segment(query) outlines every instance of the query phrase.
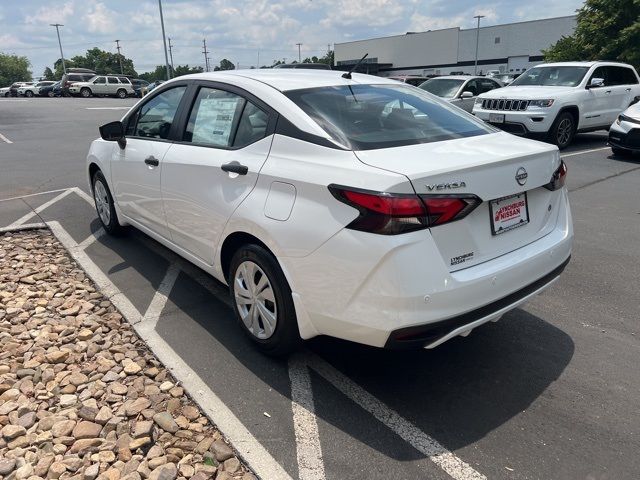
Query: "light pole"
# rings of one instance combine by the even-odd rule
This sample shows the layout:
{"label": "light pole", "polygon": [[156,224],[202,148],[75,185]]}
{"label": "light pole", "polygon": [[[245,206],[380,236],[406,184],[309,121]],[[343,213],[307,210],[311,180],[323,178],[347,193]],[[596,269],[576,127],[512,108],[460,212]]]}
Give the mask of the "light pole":
{"label": "light pole", "polygon": [[158,0],[160,16],[162,33],[164,47],[164,51],[166,70],[167,80],[170,80],[171,77],[168,57],[165,31],[163,17],[162,5],[161,0]]}
{"label": "light pole", "polygon": [[480,19],[486,17],[483,15],[477,15],[473,17],[477,19],[477,25],[476,46],[475,58],[474,71],[474,75],[477,75],[478,56],[479,42],[479,37]]}
{"label": "light pole", "polygon": [[301,63],[301,47],[302,43],[296,43],[296,44],[298,48],[299,63]]}
{"label": "light pole", "polygon": [[60,51],[62,64],[63,68],[63,72],[66,76],[66,69],[64,57],[62,48],[61,43],[59,31],[59,27],[63,26],[65,25],[61,24],[55,23],[57,24],[50,24],[50,26],[54,26],[56,28]]}

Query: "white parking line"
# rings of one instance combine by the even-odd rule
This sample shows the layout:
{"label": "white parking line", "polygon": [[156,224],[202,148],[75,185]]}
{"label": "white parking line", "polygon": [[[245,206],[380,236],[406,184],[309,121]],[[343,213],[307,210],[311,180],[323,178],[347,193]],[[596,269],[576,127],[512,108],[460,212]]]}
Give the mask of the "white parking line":
{"label": "white parking line", "polygon": [[69,189],[64,191],[55,197],[41,205],[35,209],[21,217],[10,225],[8,226],[11,227],[19,226],[21,225],[34,216],[37,215],[50,206],[54,204],[71,193],[72,193],[73,189]]}
{"label": "white parking line", "polygon": [[347,377],[318,356],[309,353],[306,359],[308,366],[317,372],[345,395],[394,432],[406,442],[422,453],[454,479],[459,480],[486,480],[485,476],[474,469],[431,437]]}
{"label": "white parking line", "polygon": [[573,152],[561,155],[561,158],[563,158],[580,155],[583,154],[596,152],[606,150],[610,150],[610,147],[602,147],[598,148]]}
{"label": "white parking line", "polygon": [[1,140],[8,144],[11,144],[14,143],[5,136],[1,133],[0,134],[0,140]]}
{"label": "white parking line", "polygon": [[155,328],[163,310],[180,271],[176,263],[171,263],[164,277],[142,319],[148,328],[155,329]]}
{"label": "white parking line", "polygon": [[311,379],[307,365],[299,355],[294,355],[289,359],[288,366],[291,388],[291,398],[298,467],[300,480],[326,480],[318,428],[315,411]]}
{"label": "white parking line", "polygon": [[97,231],[88,236],[85,240],[81,242],[78,246],[81,250],[85,250],[92,244],[106,233],[104,229],[101,226]]}
{"label": "white parking line", "polygon": [[36,196],[43,195],[51,193],[55,193],[65,191],[69,189],[67,188],[61,188],[63,189],[59,189],[41,192],[19,196],[12,197],[1,199],[0,198],[0,202],[10,201],[13,200],[19,200],[25,198]]}
{"label": "white parking line", "polygon": [[[263,479],[293,480],[291,476],[286,472],[231,411],[195,372],[180,357],[155,330],[153,322],[142,322],[143,317],[128,299],[86,254],[58,222],[52,221],[47,223],[53,233],[68,251],[72,257],[81,267],[98,287],[103,294],[109,298],[163,364],[171,371],[173,375],[186,389],[196,402],[230,442],[255,473]],[[165,276],[161,293],[164,298],[156,295],[145,316],[151,318],[155,316],[159,307],[163,305],[179,271],[175,266]]]}

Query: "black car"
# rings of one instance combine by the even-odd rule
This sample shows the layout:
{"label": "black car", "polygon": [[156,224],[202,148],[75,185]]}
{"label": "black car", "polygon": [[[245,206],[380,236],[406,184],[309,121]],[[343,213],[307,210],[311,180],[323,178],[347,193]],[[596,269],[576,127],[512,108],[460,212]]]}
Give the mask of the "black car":
{"label": "black car", "polygon": [[142,98],[143,94],[142,93],[142,88],[144,87],[148,87],[149,83],[145,80],[141,79],[130,79],[131,83],[133,87],[135,93],[135,97],[140,98]]}
{"label": "black car", "polygon": [[61,90],[60,85],[61,85],[60,81],[59,81],[51,85],[45,86],[40,88],[38,95],[45,97],[52,97],[61,96]]}

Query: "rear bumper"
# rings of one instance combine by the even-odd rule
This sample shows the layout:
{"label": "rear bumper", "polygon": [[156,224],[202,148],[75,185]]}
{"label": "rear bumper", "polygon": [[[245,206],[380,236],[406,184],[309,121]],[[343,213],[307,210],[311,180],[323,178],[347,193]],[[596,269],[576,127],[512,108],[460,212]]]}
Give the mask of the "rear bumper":
{"label": "rear bumper", "polygon": [[570,261],[570,256],[560,265],[543,277],[515,292],[503,298],[475,310],[456,317],[426,325],[401,329],[391,332],[384,348],[395,349],[405,349],[422,347],[427,348],[432,348],[455,336],[462,335],[479,326],[489,321],[496,320],[505,313],[517,307],[533,296],[541,292],[557,280]]}

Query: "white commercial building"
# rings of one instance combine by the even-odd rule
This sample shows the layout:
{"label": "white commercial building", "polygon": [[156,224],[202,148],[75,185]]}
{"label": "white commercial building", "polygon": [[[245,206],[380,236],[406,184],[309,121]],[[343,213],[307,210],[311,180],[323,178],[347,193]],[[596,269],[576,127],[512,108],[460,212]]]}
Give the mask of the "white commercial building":
{"label": "white commercial building", "polygon": [[337,68],[344,69],[358,60],[367,52],[366,64],[358,70],[385,76],[413,74],[415,75],[446,74],[453,72],[474,73],[476,49],[476,41],[478,37],[478,73],[490,70],[498,70],[502,73],[520,73],[530,67],[543,61],[542,50],[547,49],[562,37],[572,34],[576,26],[576,15],[484,27],[479,28],[463,29],[458,27],[424,32],[411,32],[401,35],[348,42],[335,44],[335,60]]}

